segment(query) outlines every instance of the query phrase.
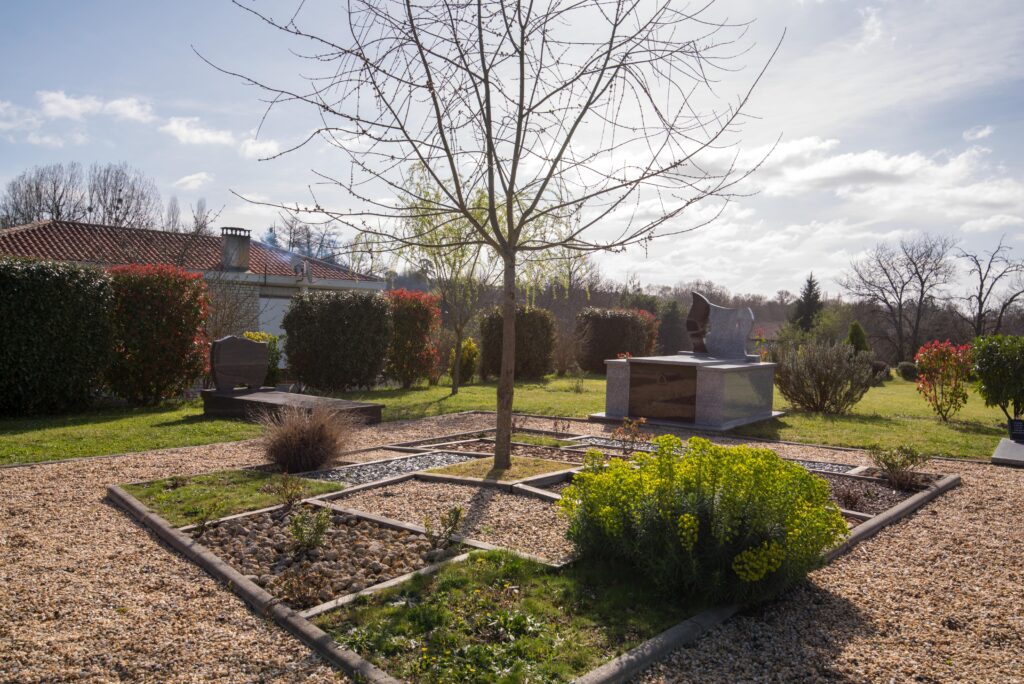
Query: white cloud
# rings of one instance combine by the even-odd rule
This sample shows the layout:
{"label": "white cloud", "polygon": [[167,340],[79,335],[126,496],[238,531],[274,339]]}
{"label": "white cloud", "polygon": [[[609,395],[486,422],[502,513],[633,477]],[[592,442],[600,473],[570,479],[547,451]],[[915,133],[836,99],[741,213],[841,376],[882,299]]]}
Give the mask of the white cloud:
{"label": "white cloud", "polygon": [[276,140],[270,139],[259,140],[254,137],[250,137],[242,141],[239,152],[242,156],[249,159],[256,159],[269,157],[278,154],[280,150],[280,145]]}
{"label": "white cloud", "polygon": [[990,125],[979,125],[964,131],[962,135],[963,139],[970,142],[976,141],[989,137],[994,131],[994,127]]}
{"label": "white cloud", "polygon": [[213,178],[212,174],[205,172],[198,172],[193,174],[187,175],[179,179],[173,183],[174,187],[186,190],[195,190],[207,183],[211,182]]}
{"label": "white cloud", "polygon": [[131,120],[146,123],[153,121],[155,118],[150,104],[134,97],[128,97],[109,101],[104,105],[103,112],[122,120]]}
{"label": "white cloud", "polygon": [[196,144],[200,145],[217,144],[232,145],[235,141],[234,136],[230,131],[210,129],[202,126],[198,117],[172,117],[160,130],[173,136],[182,144]]}
{"label": "white cloud", "polygon": [[862,18],[862,33],[861,38],[856,47],[858,49],[864,49],[879,41],[883,34],[883,23],[881,18],[879,9],[876,7],[867,7],[860,10]]}
{"label": "white cloud", "polygon": [[0,133],[21,130],[25,130],[37,128],[40,124],[38,116],[32,111],[19,107],[8,101],[0,100]]}
{"label": "white cloud", "polygon": [[969,220],[962,224],[961,228],[964,232],[975,233],[985,233],[994,231],[1001,228],[1024,225],[1024,218],[1017,216],[1005,214],[996,214],[985,218]]}
{"label": "white cloud", "polygon": [[64,91],[37,91],[36,95],[40,103],[42,114],[47,118],[53,119],[64,118],[75,120],[82,120],[84,116],[99,113],[103,108],[103,102],[94,96],[76,97],[66,95]]}
{"label": "white cloud", "polygon": [[27,135],[26,140],[29,144],[46,147],[55,148],[60,148],[64,146],[64,139],[56,135],[42,134],[32,131]]}

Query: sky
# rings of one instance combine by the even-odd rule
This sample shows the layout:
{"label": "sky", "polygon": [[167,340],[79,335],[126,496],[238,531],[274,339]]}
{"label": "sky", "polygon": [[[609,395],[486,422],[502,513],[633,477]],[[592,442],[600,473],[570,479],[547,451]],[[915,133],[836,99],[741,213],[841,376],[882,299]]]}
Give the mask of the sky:
{"label": "sky", "polygon": [[[738,21],[753,21],[744,40],[749,49],[721,85],[723,93],[736,92],[748,85],[781,40],[781,45],[749,102],[740,151],[741,159],[754,160],[775,149],[717,221],[697,231],[598,258],[603,275],[623,281],[633,274],[646,283],[669,285],[706,278],[738,292],[796,291],[811,270],[831,295],[841,292],[837,280],[850,263],[877,243],[928,232],[953,236],[965,250],[992,249],[1003,235],[1019,257],[1024,251],[1024,1],[1001,0],[718,0],[714,12]],[[259,91],[208,66],[197,53],[224,67],[275,79],[295,78],[295,67],[278,35],[226,0],[179,0],[175,2],[6,0],[0,4],[5,37],[0,44],[0,185],[33,165],[64,161],[129,163],[154,178],[165,201],[175,195],[184,208],[204,197],[212,208],[222,209],[219,224],[246,227],[261,235],[277,212],[241,198],[286,203],[305,200],[316,171],[346,174],[347,161],[325,146],[260,161],[299,142],[315,125],[307,115],[274,113],[258,131],[266,106]],[[342,3],[306,0],[315,9],[328,29]],[[278,12],[300,4],[299,0],[273,2]],[[688,219],[698,220],[712,209],[699,207]]]}

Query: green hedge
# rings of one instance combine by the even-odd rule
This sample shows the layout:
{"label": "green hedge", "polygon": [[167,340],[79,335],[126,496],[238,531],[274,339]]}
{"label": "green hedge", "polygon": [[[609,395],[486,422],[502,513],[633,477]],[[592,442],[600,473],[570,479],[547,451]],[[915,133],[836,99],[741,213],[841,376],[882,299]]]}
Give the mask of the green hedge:
{"label": "green hedge", "polygon": [[423,292],[400,289],[385,293],[390,306],[393,325],[393,333],[386,363],[385,372],[388,377],[399,382],[404,389],[408,389],[417,381],[428,378],[432,369],[438,367],[439,353],[433,341],[440,324],[439,296]]}
{"label": "green hedge", "polygon": [[111,328],[107,313],[111,303],[110,279],[100,270],[61,263],[0,258],[0,319],[4,327],[0,342],[0,413],[7,415],[60,412],[85,405],[102,384],[102,374],[110,358]]}
{"label": "green hedge", "polygon": [[645,316],[637,310],[604,309],[590,307],[583,309],[576,317],[576,334],[579,341],[579,350],[577,361],[581,368],[589,372],[602,374],[606,372],[605,361],[616,358],[618,354],[627,353],[633,356],[645,356],[653,353],[656,337],[651,335],[650,315]]}
{"label": "green hedge", "polygon": [[391,314],[387,300],[381,295],[372,292],[344,291],[303,293],[294,297],[282,323],[285,334],[284,349],[291,372],[301,383],[326,391],[341,391],[352,388],[373,386],[382,372],[393,333]]}
{"label": "green hedge", "polygon": [[977,338],[974,342],[974,369],[978,382],[978,391],[987,406],[998,406],[1007,418],[1020,418],[1024,413],[1024,337],[1016,336],[993,335]]}
{"label": "green hedge", "polygon": [[[555,320],[551,312],[545,309],[526,307],[517,307],[516,320],[515,375],[517,380],[540,379],[552,370],[555,339]],[[495,308],[484,315],[480,321],[481,341],[481,378],[500,375],[503,318],[499,308]]]}

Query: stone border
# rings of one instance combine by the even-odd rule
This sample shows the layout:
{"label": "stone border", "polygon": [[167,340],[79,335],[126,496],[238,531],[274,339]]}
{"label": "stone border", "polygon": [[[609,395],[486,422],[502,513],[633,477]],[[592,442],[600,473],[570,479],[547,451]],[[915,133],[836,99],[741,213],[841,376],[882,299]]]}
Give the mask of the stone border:
{"label": "stone border", "polygon": [[107,489],[108,498],[138,520],[172,548],[193,562],[210,575],[227,586],[261,616],[271,618],[287,631],[304,643],[332,665],[338,667],[357,680],[378,684],[401,684],[399,681],[353,651],[340,648],[330,636],[247,578],[200,544],[172,526],[117,485],[110,485]]}

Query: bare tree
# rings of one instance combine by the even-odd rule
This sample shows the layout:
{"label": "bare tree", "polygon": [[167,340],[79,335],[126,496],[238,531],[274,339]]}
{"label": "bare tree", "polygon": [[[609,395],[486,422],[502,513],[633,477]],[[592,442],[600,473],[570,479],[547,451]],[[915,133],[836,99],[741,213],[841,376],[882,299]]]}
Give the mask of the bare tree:
{"label": "bare tree", "polygon": [[959,249],[957,256],[969,264],[968,272],[973,284],[967,294],[961,298],[967,311],[959,315],[971,326],[975,336],[1000,333],[1006,313],[1024,294],[1024,261],[1010,258],[1011,247],[1005,244],[1003,236],[994,250],[980,253]]}
{"label": "bare tree", "polygon": [[102,165],[94,164],[90,167],[86,187],[88,207],[87,214],[89,221],[99,224],[131,228],[152,229],[159,226],[162,209],[162,203],[155,182],[140,171],[131,167],[127,163]]}
{"label": "bare tree", "polygon": [[[341,189],[360,205],[350,211],[322,205],[317,188],[311,187],[311,204],[297,209],[328,217],[374,237],[380,249],[401,249],[429,243],[433,227],[458,217],[474,229],[465,242],[489,248],[502,265],[503,348],[497,396],[496,467],[509,466],[512,424],[517,266],[521,256],[540,255],[556,247],[579,251],[618,250],[666,235],[678,235],[712,221],[684,222],[688,208],[707,198],[729,199],[745,173],[737,170],[732,144],[750,89],[719,111],[710,85],[741,49],[736,46],[746,27],[714,19],[713,0],[695,10],[667,0],[641,4],[623,0],[553,0],[543,4],[489,0],[472,3],[455,0],[347,0],[346,24],[329,36],[304,5],[281,20],[240,1],[235,5],[307,46],[308,68],[315,71],[295,84],[275,84],[221,69],[267,91],[271,108],[296,102],[310,106],[322,122],[305,140],[322,139],[349,156],[350,175],[318,173],[321,183]],[[442,196],[397,204],[387,196],[407,191],[406,170],[419,163]],[[426,234],[411,234],[397,227],[425,216]],[[488,203],[482,215],[472,203],[478,191],[484,191]],[[572,231],[557,230],[572,220]]]}
{"label": "bare tree", "polygon": [[162,228],[165,232],[179,233],[183,232],[184,228],[181,216],[180,206],[176,196],[172,196],[168,202],[165,210]]}
{"label": "bare tree", "polygon": [[0,199],[0,227],[8,227],[46,220],[66,220],[75,221],[85,218],[88,204],[84,187],[82,168],[78,163],[73,162],[66,164],[60,163],[34,167],[23,172],[8,182]]}
{"label": "bare tree", "polygon": [[954,266],[949,257],[955,243],[948,237],[927,234],[916,238],[901,240],[895,247],[880,242],[863,258],[852,263],[850,269],[839,281],[841,286],[855,298],[874,305],[881,309],[886,338],[892,348],[897,360],[910,359],[920,346],[922,323],[925,314],[941,296],[941,289],[951,281],[955,273]]}

